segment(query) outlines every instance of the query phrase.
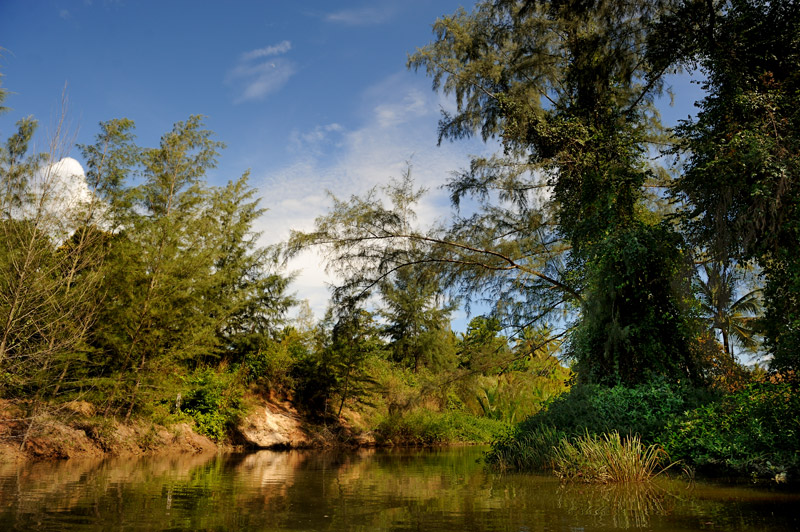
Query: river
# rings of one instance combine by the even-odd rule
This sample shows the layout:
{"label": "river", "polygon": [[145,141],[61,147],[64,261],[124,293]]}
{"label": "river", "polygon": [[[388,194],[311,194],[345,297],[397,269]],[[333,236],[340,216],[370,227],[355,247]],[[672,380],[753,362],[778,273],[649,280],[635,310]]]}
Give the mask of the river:
{"label": "river", "polygon": [[647,486],[562,485],[553,476],[491,473],[480,463],[483,448],[455,447],[442,449],[365,450],[342,453],[316,451],[256,452],[247,454],[199,455],[37,463],[18,466],[0,463],[0,530],[102,531],[129,530],[375,531],[590,531],[631,529],[767,531],[800,530],[800,493],[781,487],[762,488],[664,479]]}

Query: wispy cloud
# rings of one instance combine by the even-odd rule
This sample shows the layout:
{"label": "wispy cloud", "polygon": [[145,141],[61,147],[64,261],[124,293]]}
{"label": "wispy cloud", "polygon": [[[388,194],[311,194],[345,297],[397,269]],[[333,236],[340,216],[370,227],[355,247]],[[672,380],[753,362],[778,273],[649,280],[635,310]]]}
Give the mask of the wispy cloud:
{"label": "wispy cloud", "polygon": [[315,126],[311,131],[301,132],[297,130],[293,130],[289,136],[289,143],[290,149],[296,153],[301,153],[318,155],[322,155],[326,149],[343,147],[341,136],[345,133],[343,126],[337,123]]}
{"label": "wispy cloud", "polygon": [[243,53],[237,64],[229,73],[227,77],[228,83],[236,86],[238,95],[233,102],[238,104],[247,101],[261,99],[283,87],[297,70],[294,63],[281,56],[291,50],[291,42],[286,40],[277,44]]}
{"label": "wispy cloud", "polygon": [[244,62],[259,58],[280,55],[288,52],[291,48],[291,41],[285,40],[273,46],[268,46],[263,48],[250,51],[243,54],[241,60]]}
{"label": "wispy cloud", "polygon": [[61,9],[59,12],[59,17],[62,19],[67,20],[71,18],[71,13],[66,9]]}
{"label": "wispy cloud", "polygon": [[354,26],[361,26],[381,24],[387,22],[396,14],[397,10],[395,6],[389,5],[381,6],[367,6],[360,8],[350,9],[346,9],[327,14],[325,18],[327,21],[337,23]]}

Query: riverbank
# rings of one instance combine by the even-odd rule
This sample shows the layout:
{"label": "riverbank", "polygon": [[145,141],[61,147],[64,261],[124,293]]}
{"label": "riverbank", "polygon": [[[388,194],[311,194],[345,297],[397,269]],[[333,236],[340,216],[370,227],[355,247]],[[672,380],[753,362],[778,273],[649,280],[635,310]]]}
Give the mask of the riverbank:
{"label": "riverbank", "polygon": [[251,449],[328,447],[340,440],[361,446],[375,444],[369,437],[345,434],[347,427],[338,427],[334,430],[323,426],[318,427],[306,421],[288,404],[263,402],[254,406],[229,433],[227,438],[217,442],[198,432],[192,422],[162,424],[143,419],[121,420],[99,416],[92,404],[84,401],[74,401],[45,409],[33,418],[23,416],[23,405],[4,400],[0,405],[0,462],[17,462],[35,460],[61,460],[75,458],[99,458],[113,456],[136,456],[150,454],[186,453],[194,454]]}
{"label": "riverbank", "polygon": [[189,423],[177,423],[167,426],[141,420],[119,421],[95,416],[91,404],[83,402],[73,402],[39,414],[33,418],[24,418],[19,415],[23,410],[12,402],[3,402],[0,412],[0,461],[15,462],[34,460],[61,460],[75,458],[100,458],[110,456],[132,456],[161,453],[189,453],[196,454],[214,452],[223,447],[206,436],[198,434]]}
{"label": "riverbank", "polygon": [[405,416],[394,416],[371,428],[358,412],[347,410],[339,422],[315,422],[300,413],[290,402],[251,396],[246,414],[230,427],[225,438],[215,440],[202,433],[193,421],[159,423],[143,418],[126,420],[102,417],[88,401],[75,401],[45,408],[33,418],[24,415],[31,405],[10,401],[0,401],[0,462],[14,462],[189,453],[193,454],[264,449],[320,449],[338,447],[352,448],[489,443],[499,430],[497,422],[476,418],[460,412],[440,413],[416,410]]}

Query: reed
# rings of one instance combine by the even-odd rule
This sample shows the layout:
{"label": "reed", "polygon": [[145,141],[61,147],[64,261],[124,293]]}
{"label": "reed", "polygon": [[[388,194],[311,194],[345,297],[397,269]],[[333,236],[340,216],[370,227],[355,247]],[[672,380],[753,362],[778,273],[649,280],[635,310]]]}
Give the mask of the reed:
{"label": "reed", "polygon": [[575,482],[597,482],[601,483],[624,482],[641,482],[649,480],[674,464],[662,467],[669,457],[662,447],[656,444],[645,446],[638,435],[623,438],[617,431],[598,435],[585,434],[572,442],[563,438],[554,453],[553,461],[555,474],[564,481]]}
{"label": "reed", "polygon": [[504,438],[493,443],[492,448],[485,456],[486,462],[496,469],[503,471],[511,470],[524,471],[551,470],[554,466],[554,455],[559,444],[565,434],[551,426],[544,425],[525,433],[508,435]]}

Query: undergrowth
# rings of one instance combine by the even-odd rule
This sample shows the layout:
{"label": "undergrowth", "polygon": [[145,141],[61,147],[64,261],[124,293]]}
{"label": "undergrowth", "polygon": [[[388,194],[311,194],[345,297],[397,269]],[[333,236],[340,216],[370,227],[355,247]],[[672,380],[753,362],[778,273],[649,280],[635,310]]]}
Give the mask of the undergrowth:
{"label": "undergrowth", "polygon": [[800,474],[800,395],[797,383],[775,383],[766,382],[752,384],[743,390],[726,396],[717,402],[700,407],[672,420],[662,438],[663,445],[673,458],[683,460],[704,474],[746,476],[761,478],[769,478],[786,473],[795,478]]}
{"label": "undergrowth", "polygon": [[444,443],[487,443],[494,440],[505,431],[509,431],[509,426],[501,421],[475,416],[466,412],[454,411],[436,412],[425,408],[421,408],[399,414],[389,415],[380,422],[374,432],[378,444],[411,445],[430,445]]}

